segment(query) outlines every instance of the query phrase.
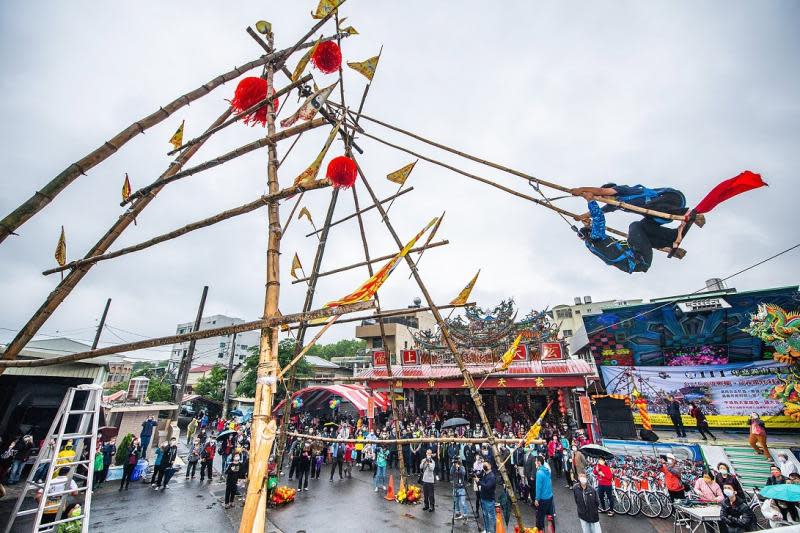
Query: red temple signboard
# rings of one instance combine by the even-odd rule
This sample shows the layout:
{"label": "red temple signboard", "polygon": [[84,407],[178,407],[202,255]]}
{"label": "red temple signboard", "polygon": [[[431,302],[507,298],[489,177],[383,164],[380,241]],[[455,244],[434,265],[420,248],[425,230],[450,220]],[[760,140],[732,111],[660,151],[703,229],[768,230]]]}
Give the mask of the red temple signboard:
{"label": "red temple signboard", "polygon": [[563,351],[561,343],[555,342],[542,342],[540,352],[542,360],[559,360],[563,359]]}
{"label": "red temple signboard", "polygon": [[528,347],[524,344],[520,344],[517,348],[513,357],[513,361],[528,361]]}
{"label": "red temple signboard", "polygon": [[416,365],[420,364],[419,359],[419,354],[417,350],[404,350],[400,352],[402,357],[401,361],[402,365],[406,366],[407,365]]}
{"label": "red temple signboard", "polygon": [[386,363],[386,351],[373,351],[373,366],[385,367]]}

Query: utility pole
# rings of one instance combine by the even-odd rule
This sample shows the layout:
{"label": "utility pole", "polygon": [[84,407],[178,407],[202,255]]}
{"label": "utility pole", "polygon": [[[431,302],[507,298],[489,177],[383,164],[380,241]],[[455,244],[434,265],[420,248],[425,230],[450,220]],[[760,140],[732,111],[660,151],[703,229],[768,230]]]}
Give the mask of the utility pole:
{"label": "utility pole", "polygon": [[232,384],[233,370],[237,333],[234,333],[232,339],[228,364],[223,405],[223,412],[222,417],[227,419],[230,401],[230,392]]}
{"label": "utility pole", "polygon": [[[173,396],[173,402],[179,407],[173,413],[171,417],[172,421],[177,421],[179,414],[184,392],[196,345],[196,339],[190,341],[187,353],[183,356],[176,379],[176,384]],[[194,325],[192,331],[197,331],[199,330],[205,303],[208,291],[208,286],[204,286]]]}
{"label": "utility pole", "polygon": [[110,305],[111,301],[111,297],[107,301],[98,326],[97,329],[96,334],[91,347],[91,350],[96,350],[105,322]]}

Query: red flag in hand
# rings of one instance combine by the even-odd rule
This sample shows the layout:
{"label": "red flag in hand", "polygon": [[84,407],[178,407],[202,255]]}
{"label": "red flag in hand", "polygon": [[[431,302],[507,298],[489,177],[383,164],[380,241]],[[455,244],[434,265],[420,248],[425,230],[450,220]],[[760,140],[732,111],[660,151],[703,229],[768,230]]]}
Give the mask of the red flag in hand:
{"label": "red flag in hand", "polygon": [[749,171],[745,171],[735,177],[727,180],[720,183],[705,196],[695,209],[696,213],[707,213],[714,209],[717,205],[739,194],[767,185],[762,179],[760,175]]}

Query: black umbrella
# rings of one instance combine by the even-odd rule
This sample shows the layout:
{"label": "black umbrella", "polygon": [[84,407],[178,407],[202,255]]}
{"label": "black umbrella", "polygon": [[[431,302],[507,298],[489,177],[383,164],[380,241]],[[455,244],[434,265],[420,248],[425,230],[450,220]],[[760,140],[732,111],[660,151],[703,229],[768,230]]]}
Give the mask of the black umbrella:
{"label": "black umbrella", "polygon": [[216,440],[221,440],[227,438],[228,436],[232,434],[236,434],[238,432],[231,430],[226,430],[221,432],[216,436]]}
{"label": "black umbrella", "polygon": [[608,448],[595,444],[587,444],[580,448],[581,452],[588,456],[607,459],[608,460],[614,458],[614,454]]}
{"label": "black umbrella", "polygon": [[451,418],[442,423],[441,429],[444,429],[454,427],[469,426],[470,422],[463,418]]}

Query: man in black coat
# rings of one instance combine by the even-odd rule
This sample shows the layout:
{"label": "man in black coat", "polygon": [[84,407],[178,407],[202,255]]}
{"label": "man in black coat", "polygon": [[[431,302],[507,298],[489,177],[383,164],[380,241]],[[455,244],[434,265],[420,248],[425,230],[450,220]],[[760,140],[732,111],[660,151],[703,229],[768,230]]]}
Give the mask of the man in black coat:
{"label": "man in black coat", "polygon": [[599,500],[595,489],[588,483],[587,474],[583,473],[578,475],[578,481],[572,488],[573,494],[576,502],[577,512],[581,525],[583,533],[600,533],[599,514]]}
{"label": "man in black coat", "polygon": [[529,498],[532,503],[536,498],[536,472],[537,470],[535,461],[536,453],[534,449],[531,449],[527,454],[524,464],[524,473],[529,489]]}
{"label": "man in black coat", "polygon": [[667,412],[674,426],[676,433],[679,438],[685,438],[686,434],[681,415],[680,406],[679,402],[673,396],[669,396],[668,399]]}

